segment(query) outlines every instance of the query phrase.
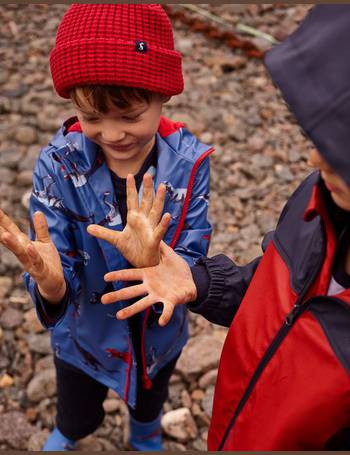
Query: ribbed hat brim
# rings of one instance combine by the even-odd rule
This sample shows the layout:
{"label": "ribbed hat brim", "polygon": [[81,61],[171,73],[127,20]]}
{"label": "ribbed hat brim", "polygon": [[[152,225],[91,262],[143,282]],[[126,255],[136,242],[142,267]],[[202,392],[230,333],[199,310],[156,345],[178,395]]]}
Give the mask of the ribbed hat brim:
{"label": "ribbed hat brim", "polygon": [[148,47],[147,52],[136,52],[135,43],[116,40],[94,40],[80,41],[63,46],[57,46],[51,51],[50,62],[52,76],[57,93],[64,98],[69,98],[69,91],[74,87],[93,84],[106,85],[119,85],[140,88],[170,96],[181,93],[184,87],[182,72],[181,54],[174,50],[159,49],[155,47]]}

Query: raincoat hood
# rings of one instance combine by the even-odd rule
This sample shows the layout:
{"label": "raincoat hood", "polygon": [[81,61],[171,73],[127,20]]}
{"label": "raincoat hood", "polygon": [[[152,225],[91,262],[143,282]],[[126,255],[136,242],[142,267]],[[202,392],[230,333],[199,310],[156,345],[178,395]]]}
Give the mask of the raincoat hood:
{"label": "raincoat hood", "polygon": [[350,57],[349,52],[350,30],[350,5],[334,4],[322,4],[314,7],[306,17],[298,29],[283,42],[272,49],[266,54],[265,62],[273,81],[280,89],[284,98],[300,125],[315,145],[318,150],[333,169],[350,187]]}

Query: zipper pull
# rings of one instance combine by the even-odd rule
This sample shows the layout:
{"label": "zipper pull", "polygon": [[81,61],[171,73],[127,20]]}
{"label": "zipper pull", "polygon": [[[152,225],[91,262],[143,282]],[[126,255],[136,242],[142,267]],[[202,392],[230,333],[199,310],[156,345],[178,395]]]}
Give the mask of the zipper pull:
{"label": "zipper pull", "polygon": [[303,308],[304,305],[300,303],[296,303],[286,317],[285,322],[286,325],[288,326],[292,326],[298,316]]}

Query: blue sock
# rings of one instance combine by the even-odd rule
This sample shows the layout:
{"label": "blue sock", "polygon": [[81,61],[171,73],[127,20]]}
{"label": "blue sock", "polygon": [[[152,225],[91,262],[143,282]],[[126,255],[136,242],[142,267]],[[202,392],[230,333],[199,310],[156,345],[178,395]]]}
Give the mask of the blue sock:
{"label": "blue sock", "polygon": [[76,442],[76,441],[66,438],[59,430],[56,426],[51,434],[50,434],[43,447],[42,451],[65,451],[74,450],[74,446]]}
{"label": "blue sock", "polygon": [[148,422],[139,422],[134,419],[130,416],[130,435],[129,444],[133,450],[142,451],[158,451],[163,450],[162,443],[162,438],[161,427],[160,422],[162,413],[154,421]]}

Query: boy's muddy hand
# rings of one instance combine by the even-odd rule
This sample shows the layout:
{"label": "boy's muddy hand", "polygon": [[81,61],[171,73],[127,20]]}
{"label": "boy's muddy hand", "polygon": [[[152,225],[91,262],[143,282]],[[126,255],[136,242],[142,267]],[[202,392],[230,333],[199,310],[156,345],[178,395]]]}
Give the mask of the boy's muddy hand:
{"label": "boy's muddy hand", "polygon": [[159,325],[165,326],[170,320],[176,305],[189,303],[197,298],[197,292],[190,269],[187,263],[168,246],[163,241],[161,244],[161,251],[160,262],[157,266],[139,269],[129,269],[107,273],[105,276],[105,281],[141,281],[142,283],[134,286],[126,287],[120,290],[108,293],[102,296],[101,301],[103,304],[107,304],[139,297],[144,297],[135,303],[117,313],[117,319],[125,319],[157,303],[163,303],[164,307],[159,320]]}
{"label": "boy's muddy hand", "polygon": [[41,294],[45,299],[52,303],[58,303],[63,297],[66,290],[66,286],[60,257],[58,252],[50,237],[46,220],[44,214],[38,211],[34,215],[33,220],[36,237],[36,241],[31,241],[4,212],[0,209],[0,242],[9,250],[14,253],[21,264],[22,268],[34,278]]}
{"label": "boy's muddy hand", "polygon": [[127,205],[128,209],[127,220],[127,224],[122,232],[116,231],[97,225],[92,225],[88,226],[87,231],[92,235],[108,242],[115,246],[128,261],[136,267],[149,267],[159,264],[160,258],[160,250],[159,246],[168,228],[171,216],[167,213],[162,216],[166,191],[165,185],[159,185],[155,199],[153,201],[153,185],[152,178],[149,174],[145,174],[143,178],[144,187],[142,201],[139,207],[138,195],[133,175],[128,175],[127,180]]}

